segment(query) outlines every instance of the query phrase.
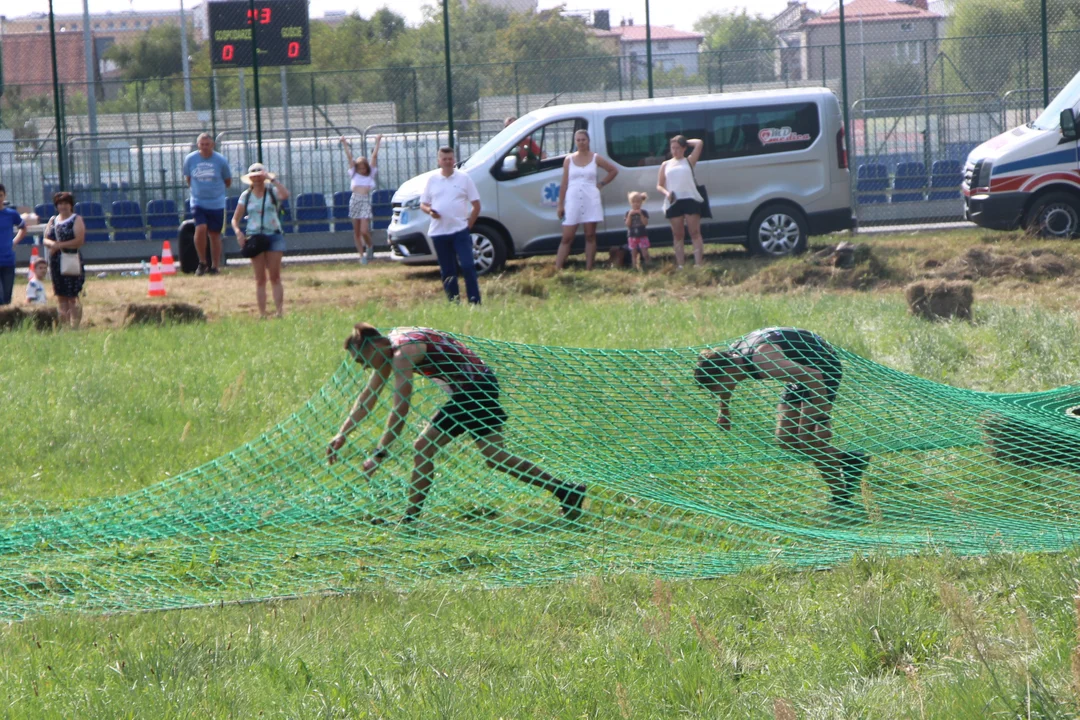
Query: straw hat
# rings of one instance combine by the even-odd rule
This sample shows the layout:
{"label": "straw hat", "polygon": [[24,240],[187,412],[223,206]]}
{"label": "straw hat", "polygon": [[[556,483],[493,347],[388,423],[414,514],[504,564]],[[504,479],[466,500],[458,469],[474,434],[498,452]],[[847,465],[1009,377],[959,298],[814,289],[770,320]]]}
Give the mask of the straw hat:
{"label": "straw hat", "polygon": [[267,171],[265,166],[261,163],[254,163],[248,168],[248,172],[240,177],[242,183],[250,185],[251,184],[251,175],[258,174],[265,174],[267,180],[272,180],[277,176],[274,174]]}

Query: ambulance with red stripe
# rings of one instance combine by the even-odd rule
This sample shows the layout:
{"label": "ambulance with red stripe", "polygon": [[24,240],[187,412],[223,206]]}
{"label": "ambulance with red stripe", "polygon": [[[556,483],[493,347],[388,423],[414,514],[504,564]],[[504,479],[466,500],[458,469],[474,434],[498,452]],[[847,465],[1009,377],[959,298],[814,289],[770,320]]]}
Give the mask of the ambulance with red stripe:
{"label": "ambulance with red stripe", "polygon": [[967,158],[962,185],[966,218],[982,227],[1006,230],[1026,228],[1044,237],[1059,238],[1080,237],[1080,158],[1078,154],[1078,127],[1077,114],[1080,109],[1080,74],[1076,75],[1035,121],[1002,134],[975,148]]}

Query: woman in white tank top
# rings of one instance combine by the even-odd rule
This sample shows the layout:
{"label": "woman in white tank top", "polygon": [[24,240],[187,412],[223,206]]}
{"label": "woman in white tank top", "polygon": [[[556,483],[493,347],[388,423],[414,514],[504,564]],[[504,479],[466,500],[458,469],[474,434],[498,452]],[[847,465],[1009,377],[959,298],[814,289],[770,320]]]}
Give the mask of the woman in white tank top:
{"label": "woman in white tank top", "polygon": [[372,259],[374,249],[370,226],[372,218],[371,195],[377,186],[378,156],[382,138],[380,133],[376,138],[370,162],[363,156],[354,159],[351,145],[343,135],[339,140],[344,149],[349,162],[350,187],[351,191],[348,215],[352,221],[354,240],[362,264],[366,264]]}
{"label": "woman in white tank top", "polygon": [[[594,264],[596,249],[596,225],[604,220],[600,189],[611,183],[618,173],[618,169],[606,159],[591,151],[588,131],[579,128],[574,135],[577,151],[565,157],[557,209],[558,215],[562,222],[562,236],[556,259],[556,269],[562,269],[570,252],[578,225],[584,225],[586,260],[586,269],[591,270]],[[597,182],[598,167],[608,172],[602,181]]]}
{"label": "woman in white tank top", "polygon": [[[700,209],[703,198],[698,191],[693,169],[702,153],[703,143],[700,139],[687,139],[682,135],[676,135],[670,142],[671,158],[660,166],[657,187],[665,197],[663,208],[672,227],[673,241],[677,267],[681,269],[685,262],[684,242],[686,230],[691,234],[695,265],[703,265],[703,239],[700,227]],[[687,148],[691,149],[687,156]]]}

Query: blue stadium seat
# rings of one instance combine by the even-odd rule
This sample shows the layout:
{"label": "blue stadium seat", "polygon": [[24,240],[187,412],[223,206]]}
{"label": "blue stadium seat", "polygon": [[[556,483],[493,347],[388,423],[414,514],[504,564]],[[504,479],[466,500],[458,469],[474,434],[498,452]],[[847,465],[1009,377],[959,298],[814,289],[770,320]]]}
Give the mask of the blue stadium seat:
{"label": "blue stadium seat", "polygon": [[39,204],[34,207],[34,213],[38,216],[40,223],[45,223],[56,214],[55,206],[50,202],[46,203]]}
{"label": "blue stadium seat", "polygon": [[924,200],[928,182],[925,165],[921,162],[906,162],[898,164],[893,186],[892,203],[920,202]]}
{"label": "blue stadium seat", "polygon": [[128,201],[118,201],[112,203],[109,224],[114,229],[114,239],[118,241],[131,240],[146,240],[145,224],[142,217],[141,209],[137,203]]}
{"label": "blue stadium seat", "polygon": [[168,199],[159,199],[148,202],[146,208],[146,217],[150,230],[150,240],[170,240],[176,238],[179,225],[175,201]]}
{"label": "blue stadium seat", "polygon": [[351,231],[352,225],[348,212],[352,191],[341,191],[334,193],[333,197],[332,216],[335,221],[335,231]]}
{"label": "blue stadium seat", "polygon": [[230,237],[235,237],[235,233],[232,227],[232,218],[236,210],[238,204],[239,198],[238,196],[229,196],[226,201],[225,222],[225,236]]}
{"label": "blue stadium seat", "polygon": [[962,165],[960,160],[939,160],[932,164],[929,200],[959,200],[961,196],[960,187],[962,180]]}
{"label": "blue stadium seat", "polygon": [[297,233],[330,232],[329,217],[329,210],[326,204],[324,195],[320,193],[305,193],[296,197],[296,207]]}
{"label": "blue stadium seat", "polygon": [[385,229],[389,226],[392,216],[392,200],[395,190],[387,189],[381,189],[376,191],[372,195],[372,229]]}
{"label": "blue stadium seat", "polygon": [[75,213],[82,216],[86,230],[85,242],[95,242],[106,241],[110,239],[106,222],[106,218],[101,203],[86,201],[76,203],[74,209]]}
{"label": "blue stadium seat", "polygon": [[[184,199],[184,220],[193,219],[193,214],[190,203],[190,199]],[[231,223],[231,216],[226,218],[226,224]]]}
{"label": "blue stadium seat", "polygon": [[856,196],[858,204],[876,204],[888,202],[887,192],[889,185],[889,178],[887,169],[884,164],[865,164],[859,166],[857,172]]}

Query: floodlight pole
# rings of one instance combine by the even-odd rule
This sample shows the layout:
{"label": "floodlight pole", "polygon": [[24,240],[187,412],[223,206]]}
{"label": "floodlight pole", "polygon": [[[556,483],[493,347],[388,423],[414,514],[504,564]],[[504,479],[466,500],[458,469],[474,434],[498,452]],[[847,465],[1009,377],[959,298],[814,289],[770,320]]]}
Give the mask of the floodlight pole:
{"label": "floodlight pole", "polygon": [[647,83],[648,97],[653,99],[654,95],[653,67],[651,33],[650,0],[645,0],[646,47],[647,77]]}

